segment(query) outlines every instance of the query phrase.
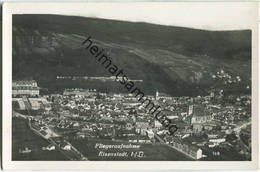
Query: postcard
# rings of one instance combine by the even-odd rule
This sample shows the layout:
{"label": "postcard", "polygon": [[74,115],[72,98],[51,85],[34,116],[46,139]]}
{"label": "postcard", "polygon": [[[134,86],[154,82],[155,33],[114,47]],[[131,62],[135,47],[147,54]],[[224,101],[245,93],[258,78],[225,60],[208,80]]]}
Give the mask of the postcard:
{"label": "postcard", "polygon": [[258,97],[258,4],[254,2],[156,2],[101,3],[89,2],[87,3],[4,3],[3,8],[3,155],[3,169],[12,170],[185,170],[222,169],[255,170],[259,168]]}

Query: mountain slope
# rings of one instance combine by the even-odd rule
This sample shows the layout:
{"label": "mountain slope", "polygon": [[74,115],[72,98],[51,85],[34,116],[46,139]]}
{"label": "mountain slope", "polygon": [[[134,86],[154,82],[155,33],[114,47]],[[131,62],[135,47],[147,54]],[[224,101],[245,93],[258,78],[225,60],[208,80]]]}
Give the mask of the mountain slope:
{"label": "mountain slope", "polygon": [[[251,31],[205,31],[178,27],[164,26],[145,23],[137,23],[69,16],[49,15],[15,15],[13,18],[13,51],[13,79],[23,79],[27,77],[36,79],[42,87],[46,87],[50,90],[61,90],[65,87],[74,87],[97,88],[103,91],[125,91],[119,83],[92,83],[84,81],[56,81],[56,75],[105,76],[109,76],[109,73],[93,59],[91,55],[87,53],[81,45],[81,43],[86,37],[90,35],[96,44],[105,49],[105,50],[117,65],[122,68],[131,79],[141,79],[145,82],[138,84],[148,94],[153,94],[157,89],[175,96],[184,95],[194,95],[205,94],[210,87],[215,87],[228,89],[237,92],[245,91],[246,85],[250,85],[251,79]],[[240,76],[243,80],[237,85],[228,86],[211,77],[222,69],[232,77]]]}

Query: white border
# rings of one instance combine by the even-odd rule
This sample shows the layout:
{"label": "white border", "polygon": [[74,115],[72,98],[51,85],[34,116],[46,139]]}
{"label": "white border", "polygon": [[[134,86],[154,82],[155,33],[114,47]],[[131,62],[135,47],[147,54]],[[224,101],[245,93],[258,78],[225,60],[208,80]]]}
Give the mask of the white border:
{"label": "white border", "polygon": [[[49,10],[58,12],[62,9],[75,8],[83,4],[77,3],[37,3],[38,9],[35,8],[35,3],[5,3],[3,6],[3,96],[2,100],[3,104],[3,166],[5,170],[62,170],[175,170],[200,170],[204,169],[211,170],[227,170],[231,169],[236,170],[255,170],[259,168],[258,165],[259,140],[257,130],[258,132],[258,92],[258,65],[259,63],[257,53],[257,41],[258,27],[257,23],[258,13],[257,14],[258,4],[250,2],[255,5],[256,14],[255,16],[256,22],[252,31],[252,53],[253,51],[252,60],[252,115],[252,161],[223,161],[219,162],[205,161],[11,161],[11,120],[12,116],[11,111],[12,104],[11,106],[12,64],[12,14],[22,13],[49,14]],[[91,3],[92,6],[97,8],[103,5],[113,5],[115,9],[120,3],[115,3],[111,4],[105,3]],[[149,5],[148,1],[146,4]]]}

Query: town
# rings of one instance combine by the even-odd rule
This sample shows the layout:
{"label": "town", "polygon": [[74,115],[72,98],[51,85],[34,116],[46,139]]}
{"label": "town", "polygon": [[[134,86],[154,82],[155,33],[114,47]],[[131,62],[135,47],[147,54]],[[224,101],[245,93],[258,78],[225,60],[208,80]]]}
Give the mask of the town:
{"label": "town", "polygon": [[[76,144],[85,140],[94,139],[98,143],[107,140],[117,143],[121,143],[137,145],[164,145],[179,152],[191,160],[234,160],[235,156],[238,160],[251,160],[251,95],[242,94],[223,96],[223,90],[211,90],[207,96],[187,97],[189,96],[175,97],[171,96],[156,90],[154,95],[147,95],[148,98],[163,109],[163,114],[175,124],[178,126],[178,130],[173,135],[169,135],[167,130],[155,119],[153,115],[148,113],[146,109],[133,94],[123,93],[104,93],[94,89],[70,88],[64,89],[63,94],[41,94],[41,89],[35,80],[21,80],[12,82],[12,91],[13,118],[21,117],[28,120],[28,124],[32,131],[49,142],[49,146],[40,148],[45,151],[49,151],[58,150],[71,160],[88,160],[88,154],[83,150],[88,148]],[[30,147],[19,147],[19,153],[31,153]],[[234,81],[228,76],[228,82],[239,82],[240,78],[235,78]],[[222,77],[220,72],[213,77]]]}

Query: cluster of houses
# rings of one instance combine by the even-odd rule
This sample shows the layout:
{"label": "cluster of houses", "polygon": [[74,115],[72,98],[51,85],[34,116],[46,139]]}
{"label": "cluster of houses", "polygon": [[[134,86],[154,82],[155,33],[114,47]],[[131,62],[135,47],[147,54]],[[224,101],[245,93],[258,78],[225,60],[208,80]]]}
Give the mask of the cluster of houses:
{"label": "cluster of houses", "polygon": [[[94,89],[90,90],[77,88],[75,89],[65,89],[62,95],[48,95],[55,100],[50,102],[46,97],[42,96],[38,98],[33,97],[25,98],[14,97],[12,102],[17,102],[21,110],[30,109],[36,110],[43,109],[57,115],[47,116],[53,119],[57,117],[57,120],[50,120],[49,123],[60,130],[67,129],[77,129],[78,131],[76,135],[80,137],[98,137],[115,138],[116,136],[121,138],[125,137],[129,142],[138,143],[149,143],[153,142],[156,135],[164,136],[164,129],[160,122],[156,121],[153,116],[147,113],[144,107],[140,106],[137,98],[130,94],[113,94],[99,93]],[[203,157],[201,147],[213,148],[222,145],[226,142],[225,136],[231,134],[232,130],[243,116],[248,117],[250,111],[246,108],[251,106],[250,96],[241,96],[236,99],[231,97],[230,99],[236,103],[225,107],[219,103],[215,95],[200,97],[173,97],[157,91],[155,96],[151,96],[151,100],[160,105],[164,110],[162,111],[169,119],[177,122],[179,126],[176,135],[166,142],[168,145],[194,159],[199,159]],[[12,87],[16,89],[21,86],[38,88],[35,81],[29,82],[14,82]],[[185,138],[190,138],[189,143],[195,142],[196,138],[206,134],[206,139],[198,141],[196,145],[184,142]],[[51,103],[56,104],[60,107],[54,112],[51,107]],[[13,96],[18,94],[13,89]],[[28,95],[35,95],[31,92],[28,92]],[[93,126],[97,126],[98,133]],[[44,118],[45,121],[49,118]],[[120,125],[124,127],[117,127]]]}
{"label": "cluster of houses", "polygon": [[42,122],[39,120],[34,120],[30,118],[29,119],[29,125],[30,129],[36,133],[38,135],[46,139],[49,139],[51,137],[56,137],[59,136],[55,133],[47,126]]}

